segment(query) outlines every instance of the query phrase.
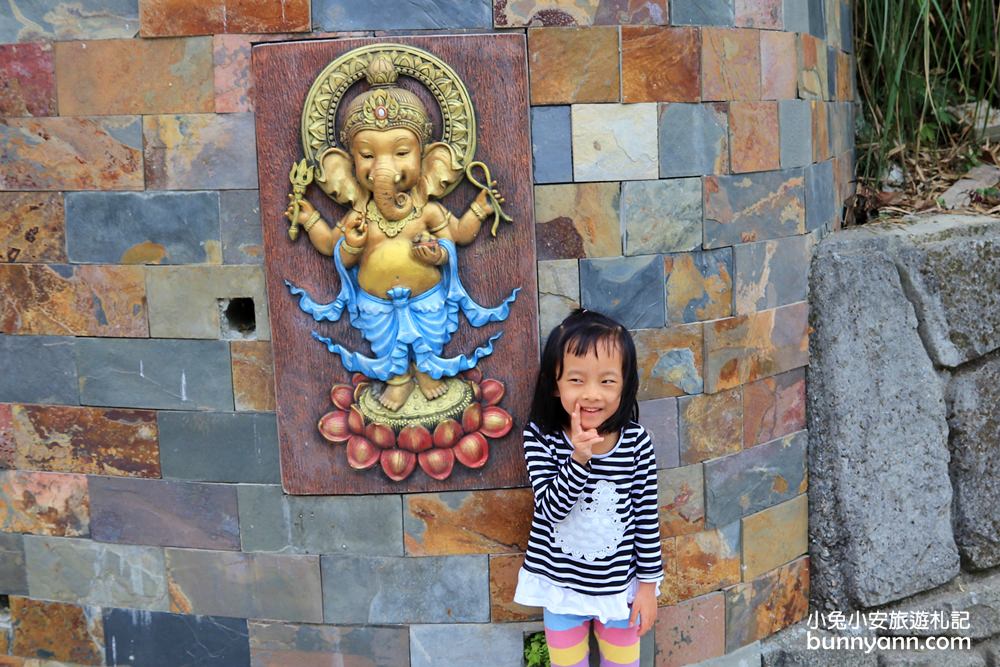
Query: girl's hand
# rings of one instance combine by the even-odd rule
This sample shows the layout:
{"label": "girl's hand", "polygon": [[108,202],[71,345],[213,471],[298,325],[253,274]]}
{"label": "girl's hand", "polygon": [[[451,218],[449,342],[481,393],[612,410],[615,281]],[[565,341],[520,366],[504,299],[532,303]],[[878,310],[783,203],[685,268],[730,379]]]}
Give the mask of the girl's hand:
{"label": "girl's hand", "polygon": [[657,614],[657,601],[655,595],[656,584],[652,582],[640,582],[636,596],[632,604],[628,627],[634,627],[638,619],[640,625],[636,634],[641,637],[653,627]]}
{"label": "girl's hand", "polygon": [[570,438],[574,448],[572,458],[582,465],[586,464],[592,456],[592,450],[594,446],[599,444],[603,441],[603,437],[594,429],[582,430],[580,408],[577,401],[571,414],[571,431]]}

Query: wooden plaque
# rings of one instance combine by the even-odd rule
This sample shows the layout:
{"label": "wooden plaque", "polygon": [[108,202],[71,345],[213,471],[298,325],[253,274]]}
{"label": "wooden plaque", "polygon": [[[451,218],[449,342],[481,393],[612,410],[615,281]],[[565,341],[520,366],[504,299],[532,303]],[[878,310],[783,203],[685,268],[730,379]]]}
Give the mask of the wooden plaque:
{"label": "wooden plaque", "polygon": [[[273,345],[282,479],[285,491],[294,494],[366,494],[496,488],[527,485],[521,441],[538,365],[537,296],[525,39],[521,34],[466,35],[311,41],[254,45],[252,62],[256,91],[256,126],[265,263]],[[317,253],[303,232],[295,243],[288,236],[289,224],[283,213],[288,203],[290,167],[303,158],[301,122],[304,101],[315,79],[334,59],[358,47],[387,42],[409,45],[431,53],[452,68],[468,89],[477,119],[477,147],[474,159],[487,164],[505,200],[503,208],[515,221],[501,224],[496,239],[490,235],[491,215],[475,240],[458,251],[459,275],[472,298],[488,308],[499,304],[516,287],[521,288],[506,320],[474,329],[460,314],[460,327],[443,351],[445,356],[467,353],[501,330],[492,354],[477,364],[485,376],[502,381],[507,390],[500,405],[514,417],[514,426],[505,437],[489,440],[489,459],[481,469],[470,469],[456,462],[451,476],[439,482],[418,467],[405,480],[393,482],[378,465],[363,471],[349,467],[344,444],[333,444],[322,438],[316,426],[321,416],[334,409],[329,392],[335,383],[350,383],[350,372],[310,334],[313,330],[367,356],[371,349],[345,315],[337,323],[317,322],[300,308],[284,283],[288,279],[323,303],[335,300],[340,284],[332,259]],[[439,201],[457,216],[464,212],[479,191],[466,181]],[[347,212],[313,184],[305,196],[328,221],[337,221]],[[420,95],[434,119],[434,139],[440,137],[441,121],[438,105],[420,82],[401,76],[398,85]],[[363,80],[345,93],[344,102],[367,88]]]}

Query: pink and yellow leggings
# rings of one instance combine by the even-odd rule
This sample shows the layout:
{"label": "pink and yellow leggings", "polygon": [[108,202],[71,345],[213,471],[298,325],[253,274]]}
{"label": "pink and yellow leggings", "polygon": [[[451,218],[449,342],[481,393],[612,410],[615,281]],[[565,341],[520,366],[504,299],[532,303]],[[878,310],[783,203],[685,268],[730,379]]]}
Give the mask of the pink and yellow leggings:
{"label": "pink and yellow leggings", "polygon": [[628,627],[628,619],[613,620],[605,624],[593,617],[554,613],[544,610],[544,628],[552,667],[589,667],[589,635],[592,624],[597,639],[601,658],[600,667],[638,667],[640,663],[640,642],[637,632],[639,628],[638,622],[634,627]]}

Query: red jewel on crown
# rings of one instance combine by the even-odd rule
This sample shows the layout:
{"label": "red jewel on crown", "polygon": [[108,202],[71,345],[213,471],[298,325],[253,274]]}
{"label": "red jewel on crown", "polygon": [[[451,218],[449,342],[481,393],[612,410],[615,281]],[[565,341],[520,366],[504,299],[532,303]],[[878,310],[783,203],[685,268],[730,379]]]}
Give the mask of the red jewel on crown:
{"label": "red jewel on crown", "polygon": [[385,106],[380,105],[375,108],[374,113],[375,117],[380,120],[387,119],[388,111]]}

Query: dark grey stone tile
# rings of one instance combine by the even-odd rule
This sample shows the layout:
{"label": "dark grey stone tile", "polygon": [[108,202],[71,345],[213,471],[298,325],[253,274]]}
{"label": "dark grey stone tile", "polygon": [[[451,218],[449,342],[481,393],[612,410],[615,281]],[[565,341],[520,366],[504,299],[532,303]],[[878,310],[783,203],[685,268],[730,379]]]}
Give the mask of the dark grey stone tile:
{"label": "dark grey stone tile", "polygon": [[658,469],[675,467],[679,465],[679,439],[677,398],[672,397],[639,401],[640,421],[650,433],[652,439]]}
{"label": "dark grey stone tile", "polygon": [[322,573],[325,623],[404,623],[487,622],[490,618],[488,556],[407,557],[397,558],[385,557],[322,556]]}
{"label": "dark grey stone tile", "polygon": [[264,259],[259,198],[258,190],[228,190],[220,192],[220,214],[222,249],[223,264],[262,264]]}
{"label": "dark grey stone tile", "polygon": [[158,413],[158,424],[162,477],[196,481],[262,483],[280,483],[280,465],[276,421],[274,413],[184,412],[163,411]]}
{"label": "dark grey stone tile", "polygon": [[65,196],[65,220],[67,252],[72,263],[170,264],[220,263],[219,196],[217,192],[71,192]]}
{"label": "dark grey stone tile", "polygon": [[121,609],[105,609],[103,615],[106,656],[106,664],[110,666],[133,665],[144,667],[207,667],[212,666],[251,667],[247,622],[245,619],[189,615]]}
{"label": "dark grey stone tile", "polygon": [[28,595],[28,588],[22,534],[0,533],[0,594],[13,595]]}
{"label": "dark grey stone tile", "polygon": [[802,301],[807,298],[809,268],[815,241],[814,235],[800,235],[756,243],[742,244],[734,246],[735,272],[736,314],[747,314]]}
{"label": "dark grey stone tile", "polygon": [[240,550],[240,540],[236,490],[233,486],[159,480],[93,476],[89,478],[89,487],[92,537],[97,541],[148,545]]}
{"label": "dark grey stone tile", "polygon": [[534,184],[552,183],[569,183],[573,181],[570,106],[541,106],[531,108],[532,149],[534,168]]}
{"label": "dark grey stone tile", "polygon": [[138,340],[77,338],[75,349],[80,382],[81,404],[93,405],[191,410],[209,409],[233,411],[234,405],[229,345],[223,341],[179,340],[160,339]]}
{"label": "dark grey stone tile", "polygon": [[804,33],[809,31],[810,22],[809,19],[809,10],[810,4],[808,0],[784,0],[783,5],[783,20],[785,31]]}
{"label": "dark grey stone tile", "polygon": [[465,624],[412,625],[410,629],[411,643],[410,667],[438,667],[444,665],[475,665],[479,667],[509,667],[523,664],[524,634],[543,629],[539,623]]}
{"label": "dark grey stone tile", "polygon": [[807,431],[801,431],[734,454],[706,461],[704,465],[706,500],[706,527],[721,527],[743,517],[792,498],[805,490]]}
{"label": "dark grey stone tile", "polygon": [[461,29],[474,28],[493,29],[492,3],[488,0],[391,0],[381,3],[360,3],[353,0],[314,0],[312,4],[313,24],[328,31],[437,29]]}
{"label": "dark grey stone tile", "polygon": [[734,9],[733,0],[670,0],[671,25],[678,25],[731,26],[734,22]]}
{"label": "dark grey stone tile", "polygon": [[278,485],[239,485],[238,490],[240,525],[243,549],[247,551],[270,551],[311,554],[403,555],[402,516],[402,503],[399,495],[325,497],[285,495]]}
{"label": "dark grey stone tile", "polygon": [[69,337],[47,336],[24,336],[0,335],[0,368],[4,369],[0,376],[0,402],[45,403],[74,405],[79,404],[79,392],[75,354],[76,339]]}
{"label": "dark grey stone tile", "polygon": [[152,547],[99,543],[90,540],[26,535],[24,539],[28,585],[31,597],[65,602],[89,604],[105,607],[122,607],[167,611],[169,607],[163,549]]}
{"label": "dark grey stone tile", "polygon": [[809,231],[831,226],[836,215],[836,197],[833,164],[830,160],[809,166],[805,171],[805,179],[806,227]]}
{"label": "dark grey stone tile", "polygon": [[305,625],[254,621],[249,623],[251,654],[254,667],[291,667],[297,665],[334,666],[329,660],[333,657],[345,666],[395,667],[410,664],[410,652],[409,629],[405,627],[339,627],[323,625]]}
{"label": "dark grey stone tile", "polygon": [[805,100],[779,100],[780,162],[782,169],[808,166],[812,161],[812,129],[811,104]]}
{"label": "dark grey stone tile", "polygon": [[601,312],[618,321],[629,329],[652,328],[664,327],[665,321],[664,259],[659,255],[602,259],[584,259],[580,261],[581,300],[583,307]]}
{"label": "dark grey stone tile", "polygon": [[802,2],[808,2],[809,8],[809,27],[808,32],[819,39],[826,39],[826,31],[825,0],[799,0]]}
{"label": "dark grey stone tile", "polygon": [[761,172],[730,176],[709,177],[705,183],[705,248],[714,248],[805,233],[805,210],[803,174],[801,168],[781,171]]}
{"label": "dark grey stone tile", "polygon": [[696,104],[671,103],[659,105],[659,173],[661,177],[699,176],[708,174],[725,173],[729,168],[728,125],[728,112],[725,104]]}
{"label": "dark grey stone tile", "polygon": [[[319,558],[315,556],[196,550],[166,548],[165,553],[172,598],[183,600],[184,607],[194,613],[233,617],[318,623],[324,620]],[[362,582],[371,577],[361,577]]]}

